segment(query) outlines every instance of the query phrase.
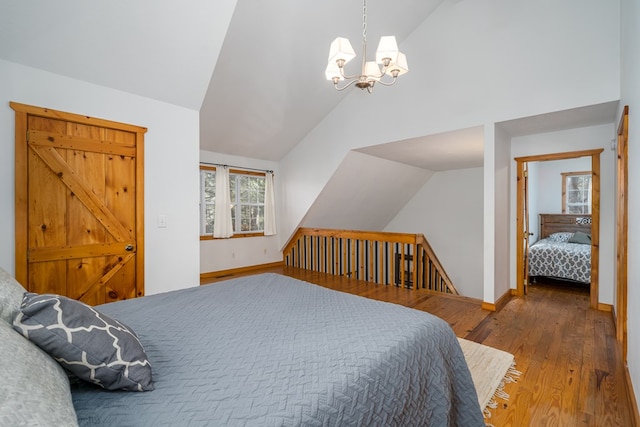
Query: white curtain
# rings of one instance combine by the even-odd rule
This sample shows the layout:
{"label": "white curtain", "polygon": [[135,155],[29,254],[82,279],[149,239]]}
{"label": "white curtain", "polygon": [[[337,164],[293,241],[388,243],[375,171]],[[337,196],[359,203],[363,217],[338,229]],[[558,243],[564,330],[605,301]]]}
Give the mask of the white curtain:
{"label": "white curtain", "polygon": [[216,168],[215,210],[213,236],[215,238],[230,238],[233,234],[233,228],[231,212],[231,201],[229,177],[229,169],[225,166]]}
{"label": "white curtain", "polygon": [[264,230],[264,236],[276,234],[275,200],[274,193],[274,182],[273,184],[274,177],[273,172],[267,172],[265,178],[265,199]]}

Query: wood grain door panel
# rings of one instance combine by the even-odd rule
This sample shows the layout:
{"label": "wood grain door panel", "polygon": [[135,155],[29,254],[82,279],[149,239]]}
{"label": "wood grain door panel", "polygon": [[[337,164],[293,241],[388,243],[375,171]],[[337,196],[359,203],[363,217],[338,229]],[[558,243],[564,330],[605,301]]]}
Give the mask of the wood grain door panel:
{"label": "wood grain door panel", "polygon": [[147,129],[93,118],[11,103],[16,113],[16,218],[20,212],[27,217],[25,227],[21,230],[22,221],[16,221],[16,277],[24,283],[30,291],[41,293],[51,292],[68,296],[94,305],[144,295],[143,244],[143,136]]}

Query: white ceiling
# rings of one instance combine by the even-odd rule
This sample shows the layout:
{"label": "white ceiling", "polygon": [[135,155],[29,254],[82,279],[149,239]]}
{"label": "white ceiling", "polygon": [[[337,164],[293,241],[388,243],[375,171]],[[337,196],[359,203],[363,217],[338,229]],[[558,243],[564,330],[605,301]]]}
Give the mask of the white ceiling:
{"label": "white ceiling", "polygon": [[619,101],[614,101],[605,103],[544,114],[506,121],[499,123],[498,126],[509,135],[513,137],[571,129],[612,123],[616,123],[616,118]]}
{"label": "white ceiling", "polygon": [[[260,0],[239,0],[201,111],[201,149],[263,159],[279,160],[340,102],[349,91],[336,92],[324,76],[330,44],[338,36],[348,37],[361,59],[362,5],[360,1],[327,0],[312,2],[289,0],[264,1]],[[370,0],[367,5],[367,25],[368,55],[373,55],[380,37],[384,35],[395,35],[401,50],[403,40],[441,4],[444,0],[401,0],[393,2],[378,0]]]}
{"label": "white ceiling", "polygon": [[[312,2],[293,0],[189,0],[185,1],[157,0],[150,2],[111,0],[107,2],[71,0],[38,0],[22,1],[0,0],[0,58],[62,75],[201,111],[201,150],[268,160],[279,160],[340,102],[348,92],[336,92],[323,76],[330,43],[337,36],[347,36],[360,56],[362,35],[362,3],[358,0],[327,0]],[[401,48],[403,40],[445,0],[369,0],[367,8],[369,55],[373,54],[381,35],[396,35]]]}
{"label": "white ceiling", "polygon": [[415,138],[368,147],[356,150],[370,155],[434,171],[439,171],[482,167],[484,155],[484,131],[482,126]]}
{"label": "white ceiling", "polygon": [[[138,2],[125,0],[97,1],[65,0],[38,0],[22,1],[0,0],[0,58],[77,79],[200,111],[201,150],[274,161],[280,160],[350,92],[336,92],[323,76],[329,45],[336,36],[348,36],[359,56],[362,34],[362,5],[360,1],[327,0],[312,2],[293,0],[203,0]],[[359,150],[370,155],[432,170],[457,169],[482,165],[482,129],[478,127],[402,141],[395,141]],[[380,36],[395,34],[401,49],[403,40],[445,0],[368,0],[368,53],[372,56]],[[615,121],[615,105],[609,104],[510,121],[498,125],[514,136]]]}
{"label": "white ceiling", "polygon": [[98,1],[63,0],[50,1],[46,0],[20,1],[0,0],[0,58],[13,62],[192,109],[199,110],[203,100],[234,9],[235,0],[197,0],[179,1],[159,0],[151,2],[120,0]]}

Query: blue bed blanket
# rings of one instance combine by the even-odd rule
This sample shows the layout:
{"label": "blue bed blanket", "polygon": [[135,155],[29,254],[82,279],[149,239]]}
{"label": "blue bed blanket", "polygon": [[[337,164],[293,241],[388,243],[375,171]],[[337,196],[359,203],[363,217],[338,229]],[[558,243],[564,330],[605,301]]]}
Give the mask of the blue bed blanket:
{"label": "blue bed blanket", "polygon": [[144,346],[152,366],[155,390],[147,392],[105,391],[87,383],[72,386],[73,399],[80,425],[93,426],[460,426],[485,426],[471,377],[458,341],[449,325],[441,319],[424,312],[339,292],[276,274],[263,274],[177,291],[103,305],[96,308],[133,328]]}

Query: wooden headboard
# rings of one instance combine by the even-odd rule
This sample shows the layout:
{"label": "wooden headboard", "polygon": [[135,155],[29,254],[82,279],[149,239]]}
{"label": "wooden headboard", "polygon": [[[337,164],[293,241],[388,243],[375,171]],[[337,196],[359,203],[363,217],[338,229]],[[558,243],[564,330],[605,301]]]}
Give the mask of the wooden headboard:
{"label": "wooden headboard", "polygon": [[544,238],[556,232],[572,232],[581,231],[588,234],[591,234],[591,214],[540,214],[540,239]]}

